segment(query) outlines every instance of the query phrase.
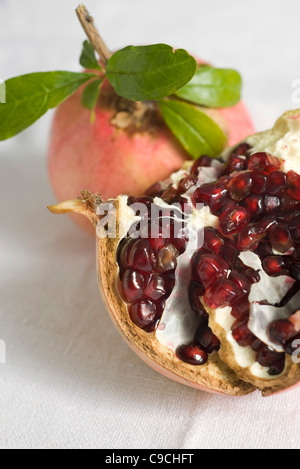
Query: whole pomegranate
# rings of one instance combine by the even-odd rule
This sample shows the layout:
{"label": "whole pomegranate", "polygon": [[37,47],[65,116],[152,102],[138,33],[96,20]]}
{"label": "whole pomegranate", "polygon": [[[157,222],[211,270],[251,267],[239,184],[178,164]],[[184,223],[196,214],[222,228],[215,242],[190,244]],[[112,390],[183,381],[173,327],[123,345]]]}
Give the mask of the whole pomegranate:
{"label": "whole pomegranate", "polygon": [[217,160],[204,156],[191,164],[185,163],[182,169],[163,182],[156,183],[143,197],[121,196],[104,204],[101,199],[83,191],[81,199],[70,200],[48,208],[55,213],[76,212],[87,216],[97,230],[99,283],[110,315],[123,336],[137,354],[156,370],[177,381],[200,389],[232,395],[244,395],[259,389],[266,396],[300,383],[300,322],[300,109],[286,113],[278,120],[273,129],[250,136],[235,147],[227,150]]}
{"label": "whole pomegranate", "polygon": [[[134,103],[116,95],[108,81],[103,85],[98,103],[95,110],[94,122],[91,124],[91,112],[83,107],[81,103],[82,88],[57,107],[54,117],[49,145],[48,162],[50,181],[57,199],[61,201],[77,195],[84,188],[93,193],[100,193],[105,200],[123,193],[129,193],[135,196],[141,195],[154,181],[163,180],[180,167],[189,156],[171,133],[163,121],[155,102]],[[253,132],[253,126],[244,104],[241,102],[233,107],[215,110],[207,109],[209,114],[220,126],[228,137],[228,144],[232,145]],[[84,219],[77,218],[77,222],[87,229],[88,225]]]}

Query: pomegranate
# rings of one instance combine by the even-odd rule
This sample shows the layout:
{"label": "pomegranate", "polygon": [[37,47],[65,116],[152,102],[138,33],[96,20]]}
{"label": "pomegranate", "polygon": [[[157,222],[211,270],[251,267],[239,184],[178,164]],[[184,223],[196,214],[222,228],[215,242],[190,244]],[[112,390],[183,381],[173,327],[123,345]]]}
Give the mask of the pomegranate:
{"label": "pomegranate", "polygon": [[[49,207],[53,213],[76,212],[87,216],[97,230],[99,283],[111,317],[128,343],[149,365],[170,378],[199,389],[236,396],[245,395],[258,389],[266,396],[295,385],[300,379],[300,368],[298,356],[300,341],[300,200],[298,182],[300,171],[300,110],[286,112],[277,122],[273,129],[250,136],[238,145],[223,152],[219,159],[209,159],[204,155],[194,163],[187,163],[167,180],[155,184],[141,197],[119,196],[107,205],[99,198],[84,191],[81,198]],[[111,231],[117,219],[117,232]]]}

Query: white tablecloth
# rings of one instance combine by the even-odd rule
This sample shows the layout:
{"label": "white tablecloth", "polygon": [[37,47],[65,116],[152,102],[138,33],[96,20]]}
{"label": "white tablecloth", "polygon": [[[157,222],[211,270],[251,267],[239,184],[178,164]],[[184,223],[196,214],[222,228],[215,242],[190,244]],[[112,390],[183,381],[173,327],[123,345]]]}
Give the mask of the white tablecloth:
{"label": "white tablecloth", "polygon": [[[161,449],[224,448],[297,448],[300,442],[300,415],[297,401],[300,397],[300,389],[264,399],[258,393],[242,398],[232,398],[203,393],[172,382],[156,373],[140,360],[122,340],[109,319],[101,302],[96,282],[94,241],[74,226],[67,217],[53,217],[45,207],[55,201],[47,178],[46,157],[47,140],[52,114],[48,113],[39,123],[12,140],[0,143],[0,260],[1,272],[0,295],[0,338],[6,342],[8,363],[0,366],[0,447],[5,448],[157,448]],[[114,49],[130,44],[166,42],[176,47],[184,47],[193,53],[218,65],[236,67],[244,76],[244,97],[258,129],[269,127],[284,109],[298,107],[292,98],[294,80],[299,79],[299,29],[300,3],[294,0],[190,0],[184,1],[88,0],[87,4],[110,48]],[[12,76],[29,72],[56,69],[78,70],[78,57],[84,37],[74,13],[78,1],[44,0],[0,0],[0,78],[6,79]]]}

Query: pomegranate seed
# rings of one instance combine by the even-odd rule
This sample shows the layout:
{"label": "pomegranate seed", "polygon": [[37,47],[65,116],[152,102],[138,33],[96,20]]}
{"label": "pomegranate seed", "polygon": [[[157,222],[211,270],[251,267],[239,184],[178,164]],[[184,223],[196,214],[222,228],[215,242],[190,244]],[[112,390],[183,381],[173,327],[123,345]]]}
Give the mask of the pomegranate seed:
{"label": "pomegranate seed", "polygon": [[145,278],[146,284],[144,288],[145,290],[145,296],[149,299],[155,301],[159,300],[160,299],[167,294],[166,286],[165,283],[164,278],[155,273],[150,274],[150,275],[148,279]]}
{"label": "pomegranate seed", "polygon": [[279,320],[277,320],[272,322],[269,327],[269,334],[271,339],[275,342],[279,344],[285,345],[292,337],[296,335],[296,330],[295,332],[294,326],[290,321],[283,319]]}
{"label": "pomegranate seed", "polygon": [[127,270],[124,275],[122,281],[122,293],[125,300],[129,303],[133,303],[140,300],[144,299],[144,292],[145,280],[143,276],[138,272],[131,270]]}
{"label": "pomegranate seed", "polygon": [[156,264],[156,258],[154,253],[152,250],[148,239],[137,239],[125,245],[123,253],[121,253],[121,262],[129,267],[142,272],[151,272],[154,268]]}
{"label": "pomegranate seed", "polygon": [[178,187],[178,191],[182,193],[184,193],[186,192],[197,183],[197,179],[190,175],[188,175],[185,177],[179,182]]}
{"label": "pomegranate seed", "polygon": [[291,234],[293,239],[296,243],[300,243],[300,215],[292,220],[289,226],[289,230]]}
{"label": "pomegranate seed", "polygon": [[213,159],[206,155],[202,155],[201,157],[194,162],[191,168],[190,173],[192,175],[196,175],[197,177],[200,168],[203,167],[210,167]]}
{"label": "pomegranate seed", "polygon": [[189,299],[190,305],[191,307],[198,317],[202,318],[206,318],[209,316],[208,315],[200,299],[204,294],[205,290],[202,284],[198,282],[194,281],[192,281],[189,288]]}
{"label": "pomegranate seed", "polygon": [[257,338],[250,344],[251,348],[255,351],[258,351],[260,348],[265,347],[265,344],[262,342]]}
{"label": "pomegranate seed", "polygon": [[248,151],[251,147],[248,143],[241,143],[233,150],[232,154],[240,155],[244,155],[246,156]]}
{"label": "pomegranate seed", "polygon": [[209,183],[202,186],[196,189],[193,195],[193,199],[194,203],[203,203],[209,206],[212,212],[215,212],[220,209],[225,202],[228,195],[227,189],[221,185],[217,183]]}
{"label": "pomegranate seed", "polygon": [[236,245],[238,250],[243,251],[248,250],[252,250],[256,249],[262,239],[266,236],[266,232],[262,227],[257,224],[256,225],[248,226],[243,229],[239,234]]}
{"label": "pomegranate seed", "polygon": [[146,190],[145,195],[152,197],[157,197],[162,195],[163,191],[160,183],[158,182],[156,183],[155,183]]}
{"label": "pomegranate seed", "polygon": [[280,256],[268,256],[263,259],[262,264],[263,267],[265,271],[269,276],[276,277],[282,275],[287,275],[288,271],[285,267],[285,263],[284,259]]}
{"label": "pomegranate seed", "polygon": [[204,249],[209,252],[214,252],[212,253],[218,254],[220,253],[220,249],[224,244],[224,240],[222,236],[218,231],[213,228],[209,227],[205,227],[204,230],[204,240],[203,249]]}
{"label": "pomegranate seed", "polygon": [[135,203],[138,203],[146,205],[147,207],[151,207],[151,205],[153,202],[153,198],[149,196],[134,197],[130,196],[132,197],[128,197],[127,205],[130,206]]}
{"label": "pomegranate seed", "polygon": [[270,154],[265,152],[260,152],[252,154],[248,162],[248,169],[251,170],[258,172],[262,172],[266,174],[268,174],[279,169],[281,167],[281,163],[280,162],[277,158]]}
{"label": "pomegranate seed", "polygon": [[279,198],[275,196],[267,195],[264,198],[264,208],[267,214],[275,212],[280,210],[281,206],[281,202]]}
{"label": "pomegranate seed", "polygon": [[253,172],[251,173],[252,177],[252,191],[254,194],[261,195],[265,193],[266,192],[267,178],[263,173],[255,172]]}
{"label": "pomegranate seed", "polygon": [[290,233],[286,226],[278,224],[278,225],[271,226],[268,231],[268,236],[273,248],[274,249],[282,253],[284,253],[288,251],[293,245],[293,241]]}
{"label": "pomegranate seed", "polygon": [[241,201],[245,198],[251,193],[252,181],[251,173],[247,172],[246,172],[234,177],[229,181],[228,185],[228,189],[230,193],[231,198],[237,201]]}
{"label": "pomegranate seed", "polygon": [[281,210],[284,212],[288,212],[290,213],[294,211],[299,211],[300,205],[300,201],[296,200],[287,193],[285,194],[283,194],[281,198]]}
{"label": "pomegranate seed", "polygon": [[229,209],[222,213],[219,218],[220,229],[224,235],[233,234],[239,232],[247,225],[249,221],[249,217],[247,212],[244,207],[237,207],[232,209]]}
{"label": "pomegranate seed", "polygon": [[150,325],[154,320],[156,316],[156,305],[151,301],[146,299],[140,302],[130,305],[129,310],[130,317],[133,323],[140,328],[144,328]]}
{"label": "pomegranate seed", "polygon": [[234,266],[238,256],[238,252],[234,244],[231,240],[227,239],[225,239],[225,243],[220,249],[220,254],[231,267],[233,267]]}
{"label": "pomegranate seed", "polygon": [[169,241],[170,234],[170,230],[168,226],[155,226],[155,232],[150,233],[152,228],[153,228],[149,222],[148,231],[148,232],[151,237],[149,237],[149,242],[152,249],[155,253],[156,253],[164,247]]}
{"label": "pomegranate seed", "polygon": [[238,287],[234,283],[228,279],[222,278],[213,283],[210,287],[206,289],[204,297],[205,302],[211,307],[214,308],[222,307],[231,304],[236,297],[240,294]]}
{"label": "pomegranate seed", "polygon": [[242,207],[243,205],[246,209],[250,218],[250,220],[254,220],[258,218],[263,212],[264,208],[263,204],[263,200],[262,196],[254,194],[250,194],[242,203]]}
{"label": "pomegranate seed", "polygon": [[159,252],[157,256],[157,267],[158,272],[165,272],[173,270],[175,270],[177,265],[177,258],[179,254],[178,249],[177,251],[176,247],[171,244],[168,244],[162,248]]}
{"label": "pomegranate seed", "polygon": [[237,301],[235,302],[231,305],[232,309],[231,314],[234,318],[239,319],[246,318],[246,316],[249,316],[249,310],[250,306],[248,298],[248,294],[246,297],[245,295],[242,297],[238,297]]}
{"label": "pomegranate seed", "polygon": [[285,365],[285,354],[280,354],[283,356],[272,364],[269,369],[268,374],[271,376],[275,376],[279,375],[284,371]]}
{"label": "pomegranate seed", "polygon": [[287,191],[290,196],[296,200],[300,201],[300,175],[298,174],[293,171],[289,171],[287,174],[287,182],[288,186]]}
{"label": "pomegranate seed", "polygon": [[203,327],[201,325],[196,333],[195,339],[202,349],[209,354],[210,354],[214,351],[218,351],[220,348],[220,342],[218,338],[216,337],[208,326]]}
{"label": "pomegranate seed", "polygon": [[261,279],[260,276],[259,272],[253,269],[253,268],[249,268],[245,270],[244,274],[245,276],[249,281],[252,284],[258,283],[260,280]]}
{"label": "pomegranate seed", "polygon": [[228,163],[225,169],[224,173],[229,175],[230,174],[234,172],[245,170],[247,166],[246,158],[242,156],[237,156],[239,155],[232,154],[229,158]]}
{"label": "pomegranate seed", "polygon": [[272,256],[274,255],[272,247],[269,241],[265,240],[262,240],[259,244],[256,251],[260,258],[262,259],[266,257]]}
{"label": "pomegranate seed", "polygon": [[171,186],[169,186],[163,193],[161,196],[161,197],[165,202],[169,204],[173,202],[174,202],[174,200],[178,194],[178,190],[175,188]]}
{"label": "pomegranate seed", "polygon": [[266,190],[268,194],[272,195],[276,195],[283,191],[286,187],[286,183],[287,183],[286,179],[286,175],[284,172],[278,171],[274,171],[274,172],[268,175],[267,182]]}
{"label": "pomegranate seed", "polygon": [[179,222],[172,221],[171,228],[171,232],[170,241],[181,254],[185,251],[189,240],[189,234],[188,229],[183,223]]}
{"label": "pomegranate seed", "polygon": [[179,359],[189,364],[199,366],[203,365],[207,362],[208,358],[208,354],[197,345],[180,345],[176,350],[176,354]]}
{"label": "pomegranate seed", "polygon": [[251,286],[251,285],[248,279],[243,275],[237,271],[236,270],[232,270],[229,276],[229,278],[239,289],[240,293],[245,294],[249,294]]}
{"label": "pomegranate seed", "polygon": [[285,347],[284,347],[287,354],[292,356],[294,353],[294,352],[298,351],[298,355],[300,352],[300,333],[299,333],[285,343]]}
{"label": "pomegranate seed", "polygon": [[249,329],[247,323],[248,325],[248,318],[240,320],[235,321],[235,322],[232,327],[232,335],[235,341],[241,346],[247,346],[251,344],[256,338]]}
{"label": "pomegranate seed", "polygon": [[279,359],[281,359],[284,354],[280,353],[279,353],[272,348],[266,345],[262,347],[261,347],[257,354],[256,359],[256,360],[261,366],[266,367],[271,367],[271,365]]}
{"label": "pomegranate seed", "polygon": [[199,263],[197,269],[198,276],[202,283],[205,289],[209,286],[218,278],[227,274],[228,270],[228,266],[226,262],[222,259],[213,254],[206,254],[202,255]]}

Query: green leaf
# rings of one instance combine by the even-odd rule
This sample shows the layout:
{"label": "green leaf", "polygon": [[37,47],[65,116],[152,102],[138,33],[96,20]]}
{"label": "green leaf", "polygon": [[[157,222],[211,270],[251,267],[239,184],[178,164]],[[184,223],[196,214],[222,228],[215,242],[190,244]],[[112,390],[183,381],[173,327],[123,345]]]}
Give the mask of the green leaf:
{"label": "green leaf", "polygon": [[99,78],[88,83],[84,89],[82,96],[82,105],[88,109],[93,111],[95,107],[100,93],[100,88],[103,81],[103,78]]}
{"label": "green leaf", "polygon": [[102,70],[102,68],[99,63],[96,57],[95,52],[91,44],[86,40],[83,44],[83,49],[80,58],[80,64],[85,68],[89,69]]}
{"label": "green leaf", "polygon": [[197,158],[202,155],[205,154],[211,157],[215,157],[219,155],[223,149],[226,142],[226,137],[218,125],[208,116],[194,106],[187,103],[174,100],[163,100],[159,102],[159,106],[164,119],[169,128],[185,149],[193,158]]}
{"label": "green leaf", "polygon": [[242,82],[240,74],[236,71],[231,69],[225,69],[215,68],[208,66],[200,66],[191,81],[181,89],[175,93],[178,97],[197,104],[212,107],[227,107],[232,106],[239,102],[241,95],[241,90]]}
{"label": "green leaf", "polygon": [[130,46],[116,52],[109,60],[106,66],[106,76],[114,88],[117,94],[131,100],[143,101],[144,100],[157,100],[174,93],[180,88],[190,81],[196,71],[197,65],[195,59],[182,49],[175,50],[170,46],[163,44],[157,44],[157,45],[141,46],[136,47]]}
{"label": "green leaf", "polygon": [[62,71],[54,71],[52,72],[42,72],[25,75],[9,79],[5,82],[6,86],[6,104],[0,104],[0,140],[4,140],[14,136],[31,125],[50,109],[55,107],[78,89],[83,84],[95,76],[94,74],[84,73],[78,73]]}

